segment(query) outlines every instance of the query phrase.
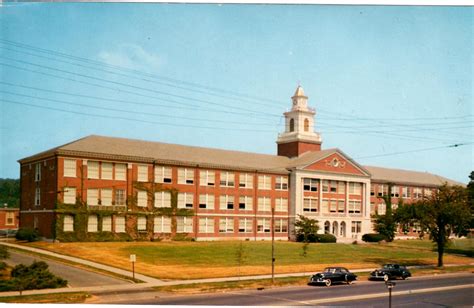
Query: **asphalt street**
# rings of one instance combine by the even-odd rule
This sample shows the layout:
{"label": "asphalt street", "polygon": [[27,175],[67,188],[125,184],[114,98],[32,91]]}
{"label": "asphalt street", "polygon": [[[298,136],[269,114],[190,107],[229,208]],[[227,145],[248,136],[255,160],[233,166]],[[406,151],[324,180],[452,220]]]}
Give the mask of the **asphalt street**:
{"label": "asphalt street", "polygon": [[[383,282],[360,281],[352,285],[334,285],[330,287],[320,286],[287,287],[259,291],[255,290],[237,291],[215,294],[206,294],[190,296],[175,296],[157,297],[148,299],[124,301],[120,302],[124,304],[189,305],[213,305],[240,306],[261,305],[265,306],[272,305],[293,305],[326,306],[332,305],[343,306],[373,306],[388,307],[388,290]],[[439,305],[458,306],[470,306],[474,305],[473,293],[474,289],[474,274],[462,274],[413,278],[406,280],[397,280],[393,292],[404,292],[405,294],[393,296],[392,301],[393,307],[404,307],[418,305],[435,307]],[[421,289],[423,293],[416,293]]]}
{"label": "asphalt street", "polygon": [[96,286],[120,284],[128,284],[132,282],[110,276],[71,266],[60,262],[54,261],[34,255],[23,253],[9,249],[10,257],[5,261],[9,264],[13,265],[21,264],[30,265],[34,260],[39,261],[45,261],[49,266],[50,271],[54,274],[64,279],[68,280],[68,285],[71,287],[81,287]]}

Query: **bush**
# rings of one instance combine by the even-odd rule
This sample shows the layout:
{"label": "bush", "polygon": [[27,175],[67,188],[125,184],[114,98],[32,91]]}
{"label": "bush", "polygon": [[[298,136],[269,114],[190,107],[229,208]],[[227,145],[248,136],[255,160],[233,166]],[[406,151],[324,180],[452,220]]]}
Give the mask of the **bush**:
{"label": "bush", "polygon": [[[334,243],[336,242],[336,238],[334,235],[330,234],[311,234],[307,236],[307,238],[308,242],[313,243],[319,242],[320,243]],[[304,241],[304,237],[302,234],[298,234],[296,239],[298,242],[302,242]]]}
{"label": "bush", "polygon": [[0,291],[28,290],[52,288],[67,287],[67,280],[65,280],[52,274],[48,269],[48,265],[42,261],[38,262],[34,262],[29,266],[22,264],[15,266],[11,272],[11,280],[0,281]]}
{"label": "bush", "polygon": [[25,240],[29,242],[31,242],[39,240],[39,236],[37,230],[30,228],[20,228],[16,234],[16,236],[15,236],[17,240]]}
{"label": "bush", "polygon": [[381,234],[375,233],[371,233],[369,234],[365,234],[362,236],[362,240],[365,242],[379,242],[385,240],[386,240],[385,236]]}

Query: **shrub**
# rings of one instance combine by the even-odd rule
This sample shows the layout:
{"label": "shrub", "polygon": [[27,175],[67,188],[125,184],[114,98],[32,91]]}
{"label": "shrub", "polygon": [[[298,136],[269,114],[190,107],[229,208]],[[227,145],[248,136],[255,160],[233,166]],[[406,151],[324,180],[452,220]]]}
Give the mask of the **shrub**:
{"label": "shrub", "polygon": [[20,228],[16,234],[16,236],[15,236],[17,240],[25,240],[29,242],[31,242],[39,240],[39,236],[37,230],[30,228]]}
{"label": "shrub", "polygon": [[376,233],[368,233],[370,234],[365,234],[362,236],[362,240],[365,242],[378,242],[382,241],[386,239],[384,235]]}
{"label": "shrub", "polygon": [[317,242],[324,243],[336,243],[336,237],[334,235],[330,234],[318,234],[317,236],[316,234]]}
{"label": "shrub", "polygon": [[67,286],[67,280],[65,280],[52,274],[48,269],[48,265],[42,261],[34,262],[29,266],[22,264],[15,266],[11,272],[11,280],[0,281],[0,291],[27,290],[37,289],[54,288],[64,287]]}

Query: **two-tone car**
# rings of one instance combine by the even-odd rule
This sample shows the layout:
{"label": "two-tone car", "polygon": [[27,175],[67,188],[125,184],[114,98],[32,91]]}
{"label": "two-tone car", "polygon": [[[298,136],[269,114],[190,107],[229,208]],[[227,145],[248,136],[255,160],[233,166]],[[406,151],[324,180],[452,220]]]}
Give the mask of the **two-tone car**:
{"label": "two-tone car", "polygon": [[371,272],[370,275],[369,279],[372,280],[382,280],[386,281],[399,278],[404,279],[405,279],[411,276],[411,274],[408,269],[404,266],[397,264],[384,264],[381,269],[377,269]]}
{"label": "two-tone car", "polygon": [[357,275],[353,274],[347,269],[343,267],[326,267],[323,272],[312,275],[309,280],[308,285],[325,285],[329,287],[334,283],[345,283],[350,284],[357,279]]}

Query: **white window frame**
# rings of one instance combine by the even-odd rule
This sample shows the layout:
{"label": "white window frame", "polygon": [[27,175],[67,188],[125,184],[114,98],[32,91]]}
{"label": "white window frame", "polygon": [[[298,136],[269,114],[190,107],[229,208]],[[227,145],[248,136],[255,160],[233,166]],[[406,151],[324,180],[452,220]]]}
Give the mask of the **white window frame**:
{"label": "white window frame", "polygon": [[215,171],[211,170],[199,170],[200,180],[200,186],[209,186],[214,187],[215,185]]}
{"label": "white window frame", "polygon": [[199,203],[198,207],[201,209],[214,209],[215,205],[215,195],[209,194],[200,194],[199,197]]}
{"label": "white window frame", "polygon": [[103,216],[102,219],[102,231],[105,232],[111,232],[112,230],[112,217],[110,216]]}
{"label": "white window frame", "polygon": [[220,210],[234,210],[235,208],[235,196],[231,195],[221,195],[219,199],[219,206]]}
{"label": "white window frame", "polygon": [[258,175],[258,189],[261,190],[271,190],[271,176],[269,175]]}
{"label": "white window frame", "polygon": [[318,212],[318,198],[305,197],[304,199],[303,197],[303,212],[316,213]]}
{"label": "white window frame", "polygon": [[262,197],[258,197],[257,204],[257,210],[260,211],[271,211],[271,198],[269,197],[264,196]]}
{"label": "white window frame", "polygon": [[178,184],[189,185],[193,185],[194,183],[195,169],[187,168],[178,168]]}
{"label": "white window frame", "polygon": [[64,168],[63,173],[64,177],[76,177],[77,175],[77,173],[76,168],[77,170],[76,160],[74,159],[64,159]]}
{"label": "white window frame", "polygon": [[318,181],[317,179],[309,178],[304,178],[303,181],[303,190],[306,191],[317,192],[318,190]]}
{"label": "white window frame", "polygon": [[[253,197],[251,196],[239,196],[239,210],[243,210],[247,211],[248,210],[252,210],[253,206]],[[243,208],[241,207],[242,205],[243,203]]]}
{"label": "white window frame", "polygon": [[148,165],[137,165],[137,181],[140,182],[148,182]]}
{"label": "white window frame", "polygon": [[361,195],[362,189],[362,183],[358,182],[349,182],[349,194],[354,195]]}
{"label": "white window frame", "polygon": [[245,188],[249,189],[253,188],[253,175],[249,173],[240,173],[239,176],[239,188]]}
{"label": "white window frame", "polygon": [[155,194],[154,207],[159,208],[170,208],[171,206],[171,192],[169,191],[161,191],[159,192],[155,192]]}
{"label": "white window frame", "polygon": [[249,218],[239,218],[238,221],[238,232],[241,233],[252,233],[253,231],[253,219]]}
{"label": "white window frame", "polygon": [[38,186],[35,190],[35,206],[39,206],[41,203],[41,191],[39,187]]}
{"label": "white window frame", "polygon": [[285,191],[288,190],[288,177],[286,176],[277,176],[275,180],[275,190],[281,190]]}
{"label": "white window frame", "polygon": [[116,216],[115,219],[114,230],[115,228],[115,233],[125,233],[126,231],[126,220],[124,216]]}
{"label": "white window frame", "polygon": [[101,162],[101,179],[106,180],[113,180],[113,163],[109,162]]}
{"label": "white window frame", "polygon": [[127,176],[127,164],[117,163],[115,165],[115,180],[125,181]]}
{"label": "white window frame", "polygon": [[260,218],[258,219],[257,220],[257,233],[270,233],[271,231],[271,219],[267,218]]}
{"label": "white window frame", "polygon": [[182,193],[178,193],[178,202],[177,207],[180,208],[185,208],[190,209],[194,208],[194,193],[184,192]]}
{"label": "white window frame", "polygon": [[137,193],[137,206],[140,207],[147,207],[148,205],[148,195],[147,191],[142,190],[138,190]]}
{"label": "white window frame", "polygon": [[123,189],[115,189],[115,205],[120,206],[125,206],[126,204],[126,191]]}
{"label": "white window frame", "polygon": [[193,218],[191,217],[181,216],[176,218],[177,226],[177,233],[192,233],[193,231]]}
{"label": "white window frame", "polygon": [[234,233],[234,218],[224,217],[220,217],[219,220],[219,233]]}
{"label": "white window frame", "polygon": [[199,233],[208,234],[214,234],[215,230],[215,223],[214,218],[210,217],[200,217],[199,220],[199,224],[198,231]]}
{"label": "white window frame", "polygon": [[64,215],[63,218],[63,231],[66,232],[73,232],[74,230],[74,216],[70,215]]}
{"label": "white window frame", "polygon": [[63,202],[66,204],[75,204],[76,202],[76,187],[64,187],[64,191]]}
{"label": "white window frame", "polygon": [[172,167],[166,166],[162,166],[156,165],[154,170],[155,180],[156,183],[162,183],[167,184],[172,183]]}
{"label": "white window frame", "polygon": [[87,232],[93,233],[98,232],[98,216],[96,215],[89,215],[88,217],[87,228]]}
{"label": "white window frame", "polygon": [[87,178],[90,179],[99,179],[99,162],[97,161],[87,161]]}
{"label": "white window frame", "polygon": [[391,189],[391,196],[392,198],[396,198],[400,197],[400,190],[399,186],[392,186]]}
{"label": "white window frame", "polygon": [[410,187],[405,186],[403,187],[402,188],[402,197],[403,199],[407,199],[411,197],[410,191]]}
{"label": "white window frame", "polygon": [[351,214],[358,214],[362,213],[362,201],[360,200],[349,200],[348,203],[348,213]]}
{"label": "white window frame", "polygon": [[352,234],[356,234],[361,233],[361,221],[352,221],[351,224],[351,230]]}
{"label": "white window frame", "polygon": [[101,205],[107,206],[111,206],[112,204],[112,200],[113,190],[110,188],[104,188],[102,189],[101,190]]}
{"label": "white window frame", "polygon": [[220,173],[220,187],[235,187],[235,174],[234,172],[222,171]]}
{"label": "white window frame", "polygon": [[41,179],[41,162],[35,164],[35,182],[39,182]]}
{"label": "white window frame", "polygon": [[287,233],[288,231],[288,219],[275,219],[274,222],[274,231],[278,233]]}
{"label": "white window frame", "polygon": [[377,209],[377,214],[380,215],[385,215],[386,213],[386,204],[384,203],[379,203]]}
{"label": "white window frame", "polygon": [[138,216],[137,219],[137,231],[142,232],[148,231],[147,230],[147,217],[145,216]]}
{"label": "white window frame", "polygon": [[95,206],[99,204],[98,202],[99,198],[99,190],[94,188],[89,188],[91,189],[87,189],[87,204],[90,206]]}
{"label": "white window frame", "polygon": [[289,199],[280,197],[281,198],[275,198],[275,211],[282,212],[287,212],[288,210],[288,200]]}
{"label": "white window frame", "polygon": [[171,233],[171,218],[166,216],[155,216],[154,219],[154,233]]}

